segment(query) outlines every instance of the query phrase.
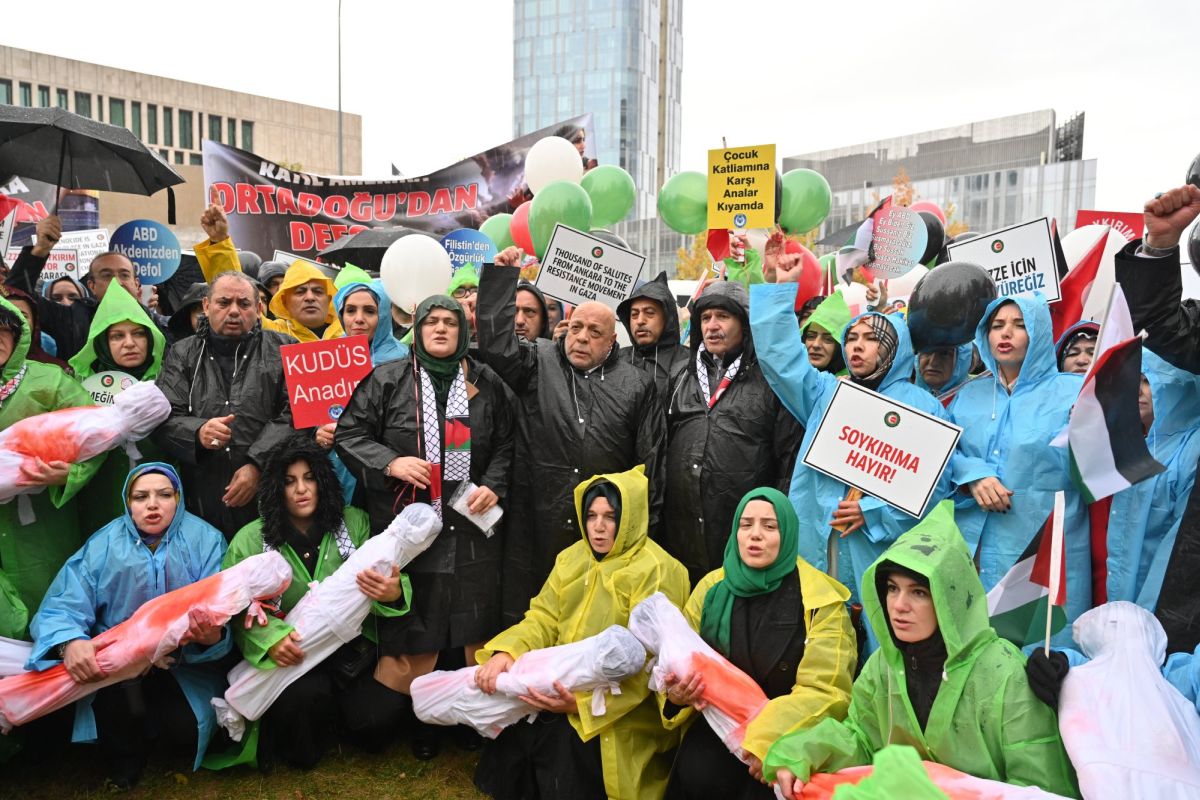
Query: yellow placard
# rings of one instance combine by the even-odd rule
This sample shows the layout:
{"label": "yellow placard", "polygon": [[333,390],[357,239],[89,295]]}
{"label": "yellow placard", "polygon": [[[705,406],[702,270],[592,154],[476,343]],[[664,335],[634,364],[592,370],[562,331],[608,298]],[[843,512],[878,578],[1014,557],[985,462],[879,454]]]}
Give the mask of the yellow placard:
{"label": "yellow placard", "polygon": [[708,165],[708,228],[738,230],[773,227],[775,220],[775,144],[756,146],[709,150]]}

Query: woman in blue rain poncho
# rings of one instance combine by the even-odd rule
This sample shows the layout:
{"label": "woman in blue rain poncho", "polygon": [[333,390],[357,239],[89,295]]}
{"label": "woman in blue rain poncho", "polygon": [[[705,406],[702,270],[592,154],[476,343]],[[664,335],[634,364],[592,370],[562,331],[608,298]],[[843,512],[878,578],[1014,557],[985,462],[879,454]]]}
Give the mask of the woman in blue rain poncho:
{"label": "woman in blue rain poncho", "polygon": [[[989,592],[1018,560],[1051,514],[1056,491],[1064,491],[1067,589],[1067,616],[1070,621],[1091,606],[1090,528],[1086,506],[1069,477],[1068,450],[1049,444],[1067,425],[1069,413],[1082,385],[1081,376],[1058,372],[1048,304],[1038,297],[1000,297],[990,303],[976,330],[975,345],[992,376],[979,378],[962,388],[949,408],[952,421],[963,428],[958,457],[952,462],[955,483],[964,488],[956,497],[956,520],[970,551],[975,554],[984,588]],[[1069,628],[1060,635],[1069,639]]]}

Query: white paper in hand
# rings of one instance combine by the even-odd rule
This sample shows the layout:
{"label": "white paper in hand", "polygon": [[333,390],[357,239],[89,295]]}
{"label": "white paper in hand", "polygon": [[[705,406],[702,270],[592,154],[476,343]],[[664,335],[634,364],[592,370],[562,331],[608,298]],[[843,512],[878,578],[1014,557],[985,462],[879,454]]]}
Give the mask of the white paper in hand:
{"label": "white paper in hand", "polygon": [[461,482],[450,498],[450,507],[477,526],[487,537],[491,537],[495,531],[495,527],[503,516],[503,510],[498,504],[482,514],[475,514],[470,511],[468,505],[469,499],[478,487],[472,482],[468,480]]}

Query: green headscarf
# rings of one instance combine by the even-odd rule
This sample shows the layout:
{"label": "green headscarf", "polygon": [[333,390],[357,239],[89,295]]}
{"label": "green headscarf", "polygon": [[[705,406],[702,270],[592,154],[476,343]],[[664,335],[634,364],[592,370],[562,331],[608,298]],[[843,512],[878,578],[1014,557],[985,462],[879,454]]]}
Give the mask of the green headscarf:
{"label": "green headscarf", "polygon": [[[733,528],[726,545],[723,564],[724,577],[709,589],[704,599],[700,630],[701,636],[728,657],[730,647],[730,622],[735,598],[764,595],[775,591],[789,574],[795,571],[798,548],[798,516],[788,497],[772,487],[754,488],[742,498],[733,517]],[[756,499],[768,501],[774,507],[779,526],[780,544],[777,556],[773,564],[765,568],[751,568],[741,560],[737,539],[739,522],[748,503]]]}
{"label": "green headscarf", "polygon": [[[423,300],[419,305],[414,316],[413,333],[413,352],[418,362],[429,374],[439,401],[444,403],[457,372],[461,361],[467,354],[470,341],[470,332],[465,313],[459,303],[452,298],[444,295],[434,295]],[[458,345],[453,355],[443,358],[435,358],[425,350],[421,328],[425,319],[434,308],[449,310],[457,316],[459,323]]]}

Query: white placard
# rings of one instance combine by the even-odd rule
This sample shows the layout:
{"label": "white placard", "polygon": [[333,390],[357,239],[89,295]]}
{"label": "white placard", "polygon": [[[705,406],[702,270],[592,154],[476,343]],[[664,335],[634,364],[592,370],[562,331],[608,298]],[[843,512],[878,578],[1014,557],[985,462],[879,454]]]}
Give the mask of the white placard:
{"label": "white placard", "polygon": [[[67,276],[79,281],[86,275],[93,259],[109,249],[109,231],[105,229],[91,229],[79,231],[65,232],[54,246],[40,274],[40,279],[45,283],[52,282]],[[20,248],[10,248],[6,254],[10,267],[20,254]],[[31,236],[27,242],[30,246],[36,243],[36,236]]]}
{"label": "white placard", "polygon": [[636,285],[646,260],[645,256],[560,224],[556,226],[547,248],[547,253],[541,264],[535,284],[544,294],[573,306],[589,301],[597,301],[615,310],[617,306],[629,296]]}
{"label": "white placard", "polygon": [[840,381],[802,463],[881,500],[914,517],[921,517],[958,441],[962,429],[944,420],[847,381]]}
{"label": "white placard", "polygon": [[277,249],[275,250],[271,260],[290,265],[297,260],[309,263],[323,270],[330,269],[329,265],[323,264],[312,259]]}
{"label": "white placard", "polygon": [[996,284],[998,296],[1030,296],[1039,291],[1051,304],[1061,298],[1053,235],[1049,218],[1043,217],[946,246],[950,261],[963,261],[978,264],[987,270]]}

